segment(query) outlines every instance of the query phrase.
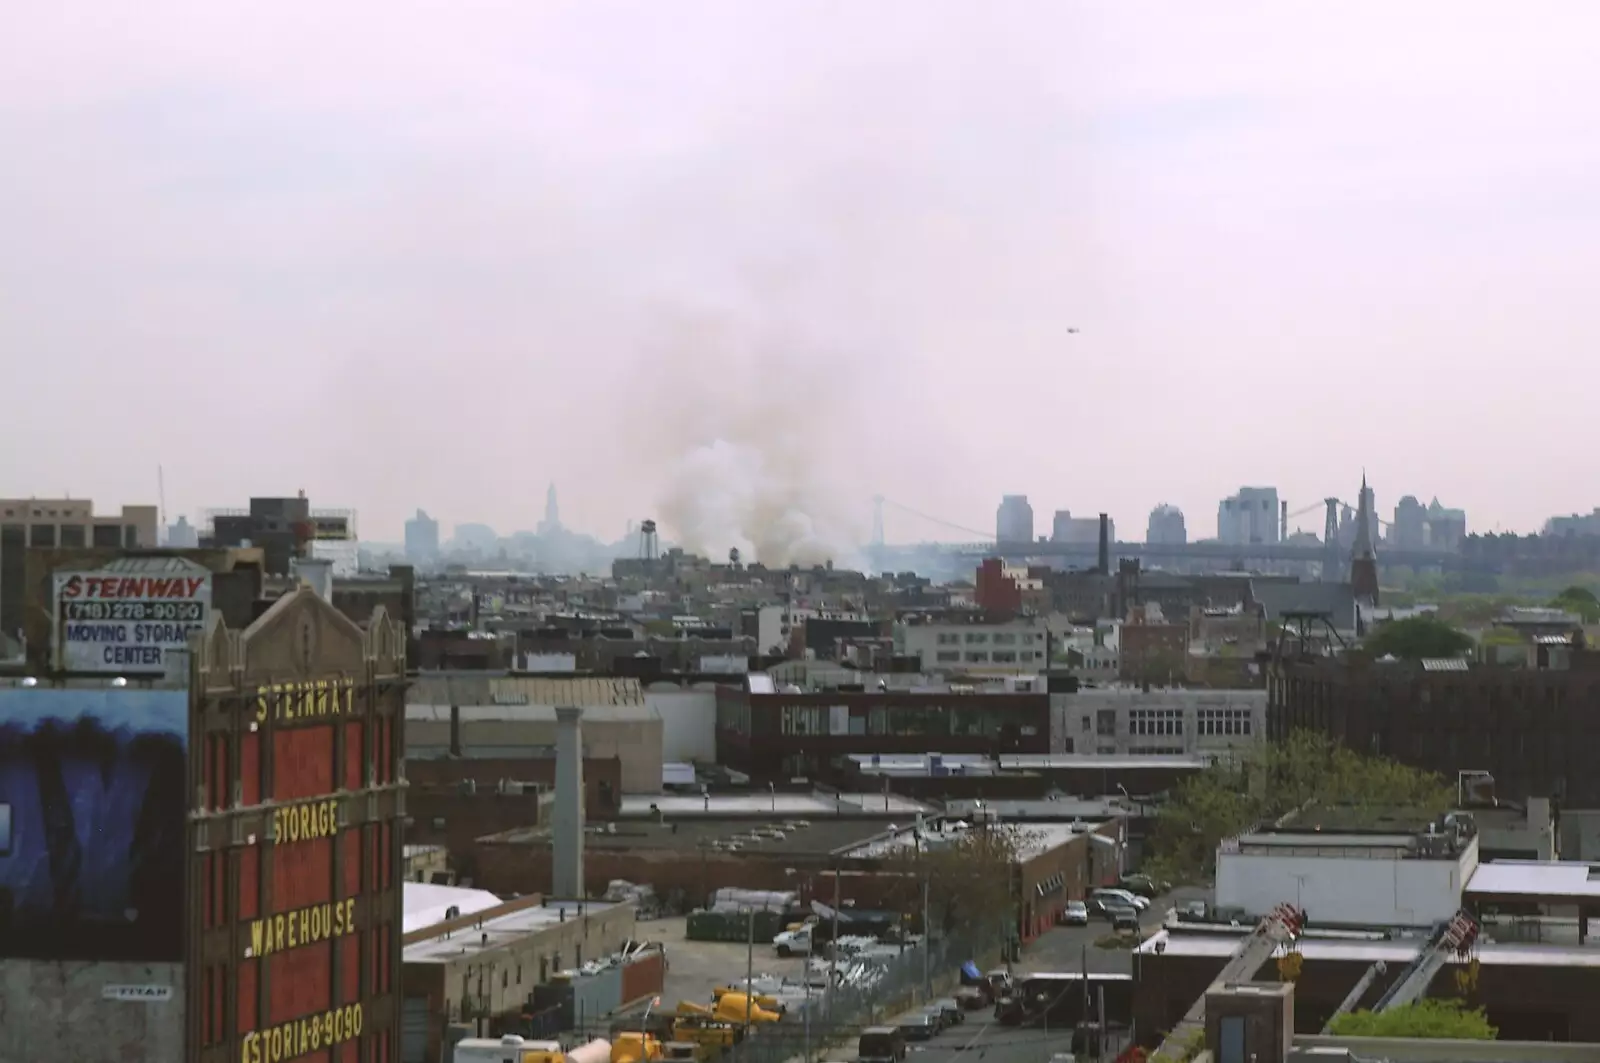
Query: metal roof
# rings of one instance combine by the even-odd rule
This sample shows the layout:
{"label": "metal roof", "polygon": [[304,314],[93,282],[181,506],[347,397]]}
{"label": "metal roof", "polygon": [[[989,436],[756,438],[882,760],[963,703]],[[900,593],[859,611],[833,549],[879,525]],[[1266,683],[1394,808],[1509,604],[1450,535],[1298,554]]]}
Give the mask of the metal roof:
{"label": "metal roof", "polygon": [[1465,658],[1427,658],[1420,661],[1425,672],[1464,672],[1469,671],[1469,664]]}
{"label": "metal roof", "polygon": [[150,556],[137,555],[119,557],[108,562],[63,568],[62,571],[82,571],[109,572],[132,576],[171,576],[180,574],[203,575],[211,571],[204,566],[179,556]]}
{"label": "metal roof", "polygon": [[1464,893],[1481,896],[1506,895],[1557,899],[1586,898],[1600,898],[1600,866],[1568,861],[1496,861],[1479,865],[1471,878]]}

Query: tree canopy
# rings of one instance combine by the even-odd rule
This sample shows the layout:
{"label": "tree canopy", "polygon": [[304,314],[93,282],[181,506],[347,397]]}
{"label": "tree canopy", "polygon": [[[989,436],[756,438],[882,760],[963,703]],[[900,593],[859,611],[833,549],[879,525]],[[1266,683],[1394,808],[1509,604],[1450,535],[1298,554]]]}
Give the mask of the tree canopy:
{"label": "tree canopy", "polygon": [[1157,813],[1150,840],[1151,859],[1147,865],[1153,875],[1178,881],[1202,878],[1214,871],[1216,849],[1222,840],[1301,809],[1313,817],[1316,808],[1336,809],[1343,823],[1357,822],[1401,809],[1414,809],[1428,817],[1449,806],[1453,794],[1443,779],[1384,758],[1359,754],[1317,733],[1301,731],[1280,742],[1258,744],[1183,781]]}
{"label": "tree canopy", "polygon": [[1483,1009],[1468,1009],[1459,999],[1425,999],[1382,1012],[1358,1011],[1340,1015],[1331,1022],[1329,1032],[1334,1036],[1474,1040],[1495,1040],[1498,1030],[1488,1022]]}
{"label": "tree canopy", "polygon": [[[899,875],[903,886],[896,897],[905,912],[920,913],[923,883],[927,882],[927,912],[932,931],[949,934],[964,925],[978,930],[979,936],[999,938],[1016,926],[1012,868],[1025,853],[1032,840],[1031,833],[1008,824],[977,825],[956,834],[924,830],[920,844],[901,847],[885,863],[884,871]],[[981,931],[980,923],[992,919],[992,934]]]}
{"label": "tree canopy", "polygon": [[1364,645],[1376,658],[1387,655],[1410,660],[1459,657],[1469,652],[1475,646],[1472,637],[1430,614],[1385,622],[1366,638]]}
{"label": "tree canopy", "polygon": [[1587,624],[1600,623],[1600,601],[1593,592],[1581,586],[1569,586],[1549,603],[1550,607],[1564,610],[1576,614]]}

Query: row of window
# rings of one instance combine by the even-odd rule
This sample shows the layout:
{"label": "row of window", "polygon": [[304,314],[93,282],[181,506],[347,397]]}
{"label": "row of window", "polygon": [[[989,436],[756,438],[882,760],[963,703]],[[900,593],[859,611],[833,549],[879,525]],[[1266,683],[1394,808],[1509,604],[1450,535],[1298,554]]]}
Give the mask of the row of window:
{"label": "row of window", "polygon": [[1247,736],[1252,734],[1252,711],[1247,709],[1199,709],[1196,714],[1197,733],[1201,735],[1230,736]]}
{"label": "row of window", "polygon": [[[1185,732],[1185,709],[1128,709],[1127,734],[1134,736],[1182,736]],[[1253,715],[1250,709],[1196,709],[1196,734],[1204,736],[1250,736],[1253,732]],[[1102,736],[1116,735],[1116,709],[1097,710],[1096,719],[1084,714],[1080,722],[1083,733],[1093,731]]]}
{"label": "row of window", "polygon": [[865,735],[888,736],[923,735],[988,738],[1035,734],[1038,729],[1022,722],[1022,715],[1012,710],[941,706],[873,707],[791,705],[780,708],[780,732],[789,736]]}
{"label": "row of window", "polygon": [[138,546],[136,526],[115,524],[34,524],[30,526],[18,525],[7,525],[8,538],[16,539],[26,535],[27,545],[40,548],[83,548],[92,546],[98,548],[133,548]]}
{"label": "row of window", "polygon": [[936,641],[938,645],[959,645],[964,643],[970,645],[992,644],[997,645],[1032,645],[1044,639],[1044,634],[1035,632],[968,632],[937,632]]}
{"label": "row of window", "polygon": [[[1044,655],[1042,651],[1025,650],[1021,651],[1001,650],[991,651],[969,651],[964,654],[965,663],[1012,663],[1041,661]],[[963,659],[963,652],[955,649],[936,652],[936,663],[960,663]]]}

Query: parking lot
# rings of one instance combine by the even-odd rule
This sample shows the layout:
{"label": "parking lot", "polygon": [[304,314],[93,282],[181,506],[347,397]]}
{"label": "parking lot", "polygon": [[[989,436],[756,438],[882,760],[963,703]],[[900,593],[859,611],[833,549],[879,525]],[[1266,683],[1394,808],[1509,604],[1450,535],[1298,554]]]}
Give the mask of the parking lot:
{"label": "parking lot", "polygon": [[662,1007],[675,1008],[680,999],[709,1004],[714,988],[743,980],[752,955],[754,974],[758,977],[764,974],[801,980],[807,960],[803,957],[784,959],[778,957],[770,942],[757,941],[753,948],[741,943],[689,941],[686,937],[687,920],[681,916],[639,922],[638,935],[644,939],[663,942],[668,965],[662,997]]}

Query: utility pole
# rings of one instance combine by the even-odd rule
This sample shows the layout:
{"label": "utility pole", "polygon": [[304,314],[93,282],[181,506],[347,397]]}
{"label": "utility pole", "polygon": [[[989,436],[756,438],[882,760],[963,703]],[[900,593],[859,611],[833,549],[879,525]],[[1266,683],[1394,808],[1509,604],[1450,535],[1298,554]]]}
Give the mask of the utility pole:
{"label": "utility pole", "polygon": [[753,999],[754,918],[755,914],[755,906],[750,906],[748,910],[747,969],[745,992],[746,1002],[745,1026],[744,1035],[747,1040],[750,1036]]}
{"label": "utility pole", "polygon": [[931,949],[932,945],[931,928],[929,920],[929,898],[930,888],[928,872],[924,870],[922,882],[922,906],[923,940],[922,946],[923,960],[923,989],[924,1001],[931,997]]}

